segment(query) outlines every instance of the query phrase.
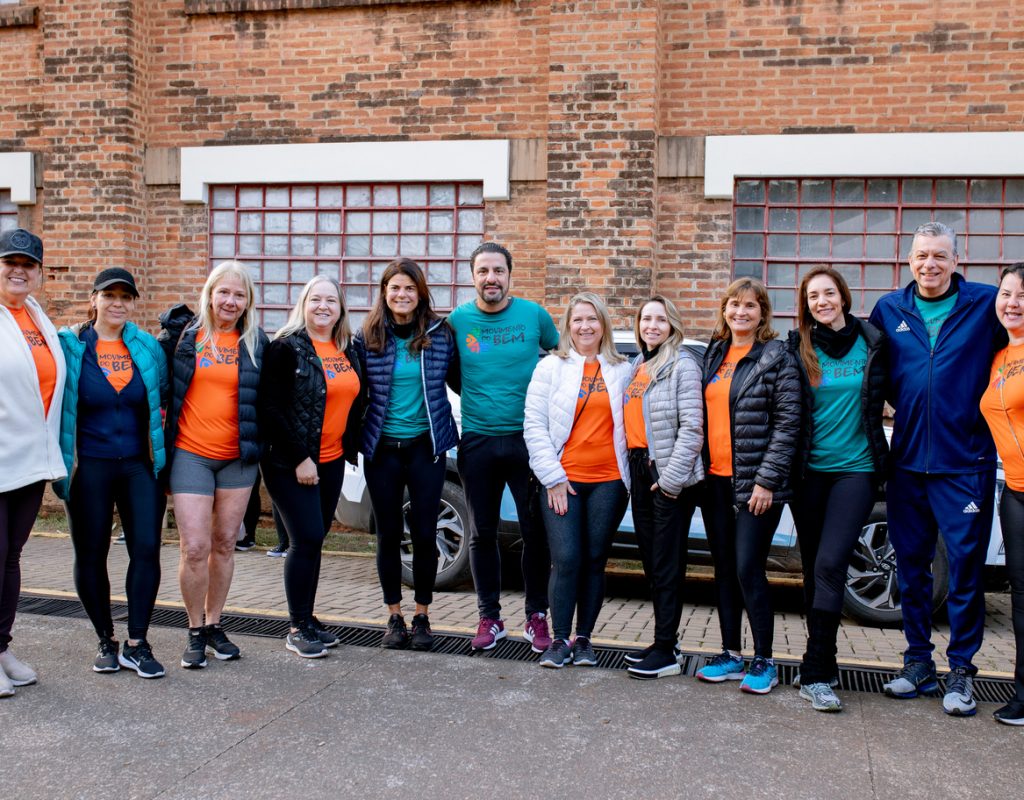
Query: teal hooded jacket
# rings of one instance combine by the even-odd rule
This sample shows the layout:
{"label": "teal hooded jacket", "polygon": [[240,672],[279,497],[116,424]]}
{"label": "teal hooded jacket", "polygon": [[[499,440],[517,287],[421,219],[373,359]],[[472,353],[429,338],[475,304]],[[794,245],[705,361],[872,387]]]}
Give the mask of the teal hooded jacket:
{"label": "teal hooded jacket", "polygon": [[[122,339],[129,352],[134,366],[139,372],[145,387],[149,410],[148,426],[154,474],[158,476],[166,461],[161,408],[166,401],[168,390],[168,374],[163,350],[155,338],[128,321],[122,331]],[[54,492],[62,499],[67,499],[76,452],[77,419],[79,384],[86,344],[78,337],[85,326],[91,323],[62,328],[58,333],[60,344],[67,363],[67,378],[64,390],[59,442],[68,477],[54,483]]]}

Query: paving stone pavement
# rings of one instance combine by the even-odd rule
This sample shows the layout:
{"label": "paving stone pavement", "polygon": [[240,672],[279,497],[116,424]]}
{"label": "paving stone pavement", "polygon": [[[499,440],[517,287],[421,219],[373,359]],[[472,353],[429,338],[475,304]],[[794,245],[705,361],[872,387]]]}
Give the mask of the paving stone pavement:
{"label": "paving stone pavement", "polygon": [[[324,555],[316,607],[317,615],[326,622],[384,624],[386,619],[373,558],[347,555]],[[234,578],[228,600],[228,611],[250,612],[287,617],[282,578],[283,558],[267,558],[260,549],[236,554]],[[38,532],[31,536],[22,556],[23,591],[74,596],[72,546],[68,535]],[[653,641],[653,613],[650,601],[628,597],[607,597],[593,636],[598,644],[643,645]],[[897,666],[902,663],[903,637],[901,630],[865,627],[844,619],[838,642],[838,656],[841,663],[874,666]],[[988,593],[985,643],[974,664],[985,673],[1011,676],[1015,654],[1008,593]],[[434,629],[455,632],[474,632],[477,618],[476,597],[470,586],[458,590],[436,592],[430,615]],[[720,652],[721,638],[713,604],[687,605],[684,609],[680,639],[683,650]],[[803,615],[786,610],[775,614],[775,656],[800,658],[806,641]],[[163,576],[157,603],[181,607],[177,579],[178,549],[171,544],[160,549]],[[127,567],[126,548],[112,543],[109,564],[113,597],[123,601],[123,576]],[[505,591],[500,598],[510,634],[521,633],[522,592]],[[933,636],[939,670],[946,668],[944,652],[948,639],[948,626],[938,625]],[[752,641],[746,627],[744,641],[748,649]],[[411,590],[405,600],[411,607]]]}

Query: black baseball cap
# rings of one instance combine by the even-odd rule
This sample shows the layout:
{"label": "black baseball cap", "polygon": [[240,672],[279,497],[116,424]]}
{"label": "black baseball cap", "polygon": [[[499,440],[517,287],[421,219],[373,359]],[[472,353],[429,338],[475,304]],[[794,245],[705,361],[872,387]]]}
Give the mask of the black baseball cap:
{"label": "black baseball cap", "polygon": [[121,284],[127,286],[136,299],[139,295],[134,279],[130,272],[122,268],[109,268],[100,272],[94,280],[93,291],[97,292],[115,285]]}
{"label": "black baseball cap", "polygon": [[0,258],[11,255],[24,255],[41,265],[43,260],[43,244],[41,239],[30,232],[19,227],[0,234]]}

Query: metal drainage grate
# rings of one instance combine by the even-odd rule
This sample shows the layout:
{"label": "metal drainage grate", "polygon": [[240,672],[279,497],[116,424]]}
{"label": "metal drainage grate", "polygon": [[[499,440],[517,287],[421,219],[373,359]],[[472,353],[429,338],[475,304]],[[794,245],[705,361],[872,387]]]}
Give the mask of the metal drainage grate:
{"label": "metal drainage grate", "polygon": [[[471,650],[469,634],[435,634],[434,653],[527,662],[537,660],[528,642],[507,638],[500,641],[494,649],[485,652]],[[283,639],[289,630],[289,620],[246,614],[224,614],[221,622],[227,631],[250,636]],[[18,606],[19,613],[86,619],[87,615],[79,600],[22,594]],[[888,670],[860,667],[840,666],[840,687],[845,690],[881,694],[883,683],[893,674]],[[325,626],[338,636],[341,644],[352,646],[378,648],[384,633],[384,627],[347,624]],[[1007,679],[982,677],[974,680],[975,695],[978,701],[1005,703],[1014,697],[1014,683]],[[637,648],[595,647],[599,669],[623,670],[627,665],[623,657]],[[187,617],[184,610],[157,606],[151,619],[154,625],[183,629],[187,627]],[[683,675],[692,676],[713,657],[700,653],[684,653],[681,669]],[[800,667],[798,661],[777,659],[780,684],[789,685]],[[115,621],[127,622],[127,604],[112,603],[112,614]]]}

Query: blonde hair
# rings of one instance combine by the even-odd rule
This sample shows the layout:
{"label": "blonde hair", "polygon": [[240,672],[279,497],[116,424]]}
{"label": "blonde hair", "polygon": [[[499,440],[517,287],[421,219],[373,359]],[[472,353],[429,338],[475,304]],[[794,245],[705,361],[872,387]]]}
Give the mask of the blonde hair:
{"label": "blonde hair", "polygon": [[724,295],[721,300],[714,329],[710,338],[731,341],[732,334],[725,319],[724,313],[729,300],[748,292],[754,295],[755,299],[760,307],[761,317],[755,332],[755,341],[762,343],[775,339],[778,335],[771,326],[772,314],[770,299],[763,283],[753,278],[748,277],[735,280],[728,286]]}
{"label": "blonde hair", "polygon": [[333,327],[331,337],[338,350],[343,350],[348,346],[351,334],[347,309],[344,299],[342,289],[337,279],[325,274],[318,274],[305,284],[294,307],[290,312],[286,323],[276,332],[274,339],[280,339],[298,332],[307,330],[305,318],[305,308],[313,287],[319,283],[329,283],[337,293],[340,306],[340,317]]}
{"label": "blonde hair", "polygon": [[591,292],[581,292],[572,297],[563,316],[558,347],[552,352],[563,359],[568,357],[570,350],[574,350],[570,330],[570,322],[575,307],[583,303],[590,304],[595,310],[602,324],[602,333],[599,350],[599,354],[605,357],[612,365],[626,360],[615,348],[610,315],[603,301],[595,294]]}
{"label": "blonde hair", "polygon": [[684,340],[684,334],[681,318],[676,308],[672,302],[660,294],[656,294],[643,302],[639,307],[635,315],[633,328],[637,344],[642,352],[645,345],[641,337],[640,330],[641,319],[645,306],[652,303],[658,303],[663,306],[670,328],[669,335],[659,348],[658,354],[648,362],[647,374],[654,378],[662,368],[669,364],[674,364],[677,359]]}
{"label": "blonde hair", "polygon": [[240,342],[247,350],[251,360],[255,363],[255,354],[259,330],[253,311],[255,296],[255,287],[251,276],[246,266],[238,261],[230,260],[219,263],[210,273],[200,294],[200,308],[197,317],[202,333],[202,338],[197,342],[197,346],[208,346],[216,353],[214,338],[216,327],[212,310],[212,297],[217,284],[226,277],[232,275],[238,277],[245,289],[247,297],[246,307],[236,324],[236,328],[240,333]]}

